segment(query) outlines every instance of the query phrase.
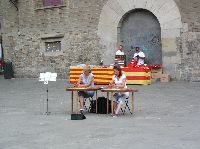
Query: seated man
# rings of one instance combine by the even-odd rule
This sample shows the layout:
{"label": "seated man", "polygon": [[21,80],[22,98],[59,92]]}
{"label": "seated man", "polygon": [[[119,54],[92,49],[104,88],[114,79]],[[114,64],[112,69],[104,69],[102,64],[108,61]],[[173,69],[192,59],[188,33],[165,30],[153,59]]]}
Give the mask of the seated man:
{"label": "seated man", "polygon": [[122,44],[121,46],[120,44],[118,49],[119,50],[117,50],[115,55],[124,55],[123,48]]}
{"label": "seated man", "polygon": [[133,59],[137,61],[137,65],[144,65],[145,54],[141,51],[140,52],[140,48],[138,47],[136,47],[136,53],[134,55]]}
{"label": "seated man", "polygon": [[115,55],[115,63],[119,64],[121,66],[125,66],[126,62],[126,56],[123,51],[123,46],[121,45],[119,45],[119,47]]}

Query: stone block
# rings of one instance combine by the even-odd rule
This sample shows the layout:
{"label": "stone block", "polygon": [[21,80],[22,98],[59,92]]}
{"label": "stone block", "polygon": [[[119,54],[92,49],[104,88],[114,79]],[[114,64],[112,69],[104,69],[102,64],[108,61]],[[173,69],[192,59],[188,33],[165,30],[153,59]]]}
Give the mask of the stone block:
{"label": "stone block", "polygon": [[147,0],[135,0],[134,2],[135,8],[142,8],[142,9],[146,8],[146,6]]}
{"label": "stone block", "polygon": [[162,38],[174,38],[174,39],[178,37],[180,37],[181,31],[181,29],[180,28],[176,28],[172,29],[168,28],[170,29],[165,29],[161,30]]}

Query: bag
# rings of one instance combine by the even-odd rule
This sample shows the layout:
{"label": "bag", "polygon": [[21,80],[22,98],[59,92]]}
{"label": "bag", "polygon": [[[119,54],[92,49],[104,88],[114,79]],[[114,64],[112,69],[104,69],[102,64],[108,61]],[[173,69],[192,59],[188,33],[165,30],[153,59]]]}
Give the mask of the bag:
{"label": "bag", "polygon": [[71,120],[82,120],[87,118],[82,114],[71,114]]}
{"label": "bag", "polygon": [[[107,98],[103,97],[98,97],[97,102],[97,113],[100,114],[107,114]],[[90,102],[90,113],[96,113],[96,100],[94,100]],[[108,113],[111,113],[111,102],[109,99],[108,104]]]}

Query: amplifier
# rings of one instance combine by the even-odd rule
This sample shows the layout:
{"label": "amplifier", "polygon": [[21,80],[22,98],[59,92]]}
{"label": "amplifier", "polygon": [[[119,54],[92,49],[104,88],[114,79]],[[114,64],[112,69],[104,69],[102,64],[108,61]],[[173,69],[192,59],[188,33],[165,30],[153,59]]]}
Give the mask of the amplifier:
{"label": "amplifier", "polygon": [[71,120],[82,120],[87,118],[82,114],[71,114]]}

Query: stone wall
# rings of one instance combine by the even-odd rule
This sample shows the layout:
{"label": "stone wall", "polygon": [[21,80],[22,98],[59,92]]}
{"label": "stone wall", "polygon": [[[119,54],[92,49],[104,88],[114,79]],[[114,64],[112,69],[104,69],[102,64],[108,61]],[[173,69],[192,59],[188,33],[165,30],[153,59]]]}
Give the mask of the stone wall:
{"label": "stone wall", "polygon": [[[104,3],[103,1],[95,0],[84,0],[80,1],[74,0],[65,0],[63,5],[59,7],[47,8],[38,7],[37,1],[19,0],[18,7],[18,12],[13,5],[7,1],[2,2],[1,7],[6,6],[2,13],[4,17],[1,21],[3,24],[2,32],[5,55],[5,59],[13,61],[16,77],[38,77],[39,73],[47,71],[57,72],[59,77],[65,78],[66,72],[69,73],[69,66],[83,63],[92,64],[97,64],[100,62],[102,55],[101,50],[103,47],[99,44],[99,40],[96,34],[99,15]],[[55,37],[59,35],[64,35],[60,38],[62,45],[62,51],[54,53],[45,53],[43,44],[45,40]],[[13,24],[10,24],[12,20]]]}
{"label": "stone wall", "polygon": [[[59,76],[63,78],[68,77],[69,70],[69,66],[83,63],[94,64],[98,64],[103,57],[109,57],[110,55],[105,56],[106,48],[100,42],[99,36],[97,34],[100,17],[103,7],[108,0],[64,0],[64,4],[59,7],[47,8],[43,8],[39,0],[29,1],[31,0],[18,0],[18,12],[16,9],[9,1],[0,1],[0,12],[1,34],[2,34],[5,59],[13,61],[16,77],[38,77],[39,73],[47,71],[57,72]],[[175,51],[177,64],[174,73],[177,73],[177,79],[192,81],[200,81],[200,71],[199,66],[200,60],[199,56],[200,48],[200,4],[199,0],[175,0],[175,1],[179,8],[181,15],[181,19],[183,26],[180,37],[176,39],[175,47],[178,47]],[[62,51],[55,53],[46,53],[44,50],[44,42],[50,39],[59,37],[63,46],[61,46]]]}
{"label": "stone wall", "polygon": [[[125,15],[135,9],[141,10],[145,9],[153,13],[158,20],[160,25],[161,31],[161,35],[162,57],[162,63],[164,70],[164,72],[169,74],[171,78],[176,79],[180,79],[180,72],[176,69],[178,64],[180,64],[180,59],[177,55],[177,49],[176,38],[180,37],[181,29],[182,28],[181,15],[178,7],[174,1],[172,0],[165,1],[165,0],[110,0],[104,6],[101,13],[98,28],[98,34],[101,40],[101,43],[105,45],[106,49],[105,53],[114,54],[112,49],[117,44],[115,43],[120,42],[119,38],[121,34],[121,21]],[[111,59],[104,57],[107,61]]]}
{"label": "stone wall", "polygon": [[200,81],[200,1],[198,0],[182,0],[180,1],[176,1],[180,9],[181,14],[182,18],[183,27],[181,36],[177,41],[178,48],[177,51],[177,57],[180,57],[181,61],[181,62],[177,67],[177,69],[181,72],[180,76],[182,80],[193,81]]}

